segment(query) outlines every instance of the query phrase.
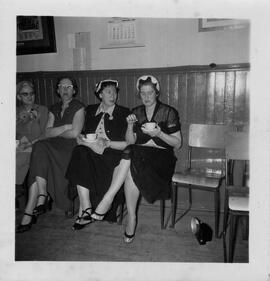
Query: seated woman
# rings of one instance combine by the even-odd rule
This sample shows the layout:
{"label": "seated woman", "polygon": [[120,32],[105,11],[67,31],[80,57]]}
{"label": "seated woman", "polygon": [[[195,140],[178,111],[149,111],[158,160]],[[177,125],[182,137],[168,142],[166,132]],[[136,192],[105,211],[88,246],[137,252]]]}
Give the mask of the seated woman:
{"label": "seated woman", "polygon": [[[160,91],[160,85],[156,78],[150,75],[139,77],[137,84],[137,88],[143,104],[133,109],[133,113],[127,117],[128,128],[126,134],[126,140],[130,145],[124,151],[119,166],[115,169],[110,187],[95,211],[91,216],[93,220],[102,220],[106,212],[110,209],[113,198],[124,182],[124,188],[128,213],[127,218],[127,224],[124,236],[124,242],[129,243],[133,241],[137,222],[136,215],[137,204],[140,192],[149,203],[153,203],[156,199],[168,198],[170,195],[170,183],[175,168],[176,158],[174,155],[174,148],[180,148],[181,142],[180,126],[178,113],[174,108],[160,102],[158,98]],[[156,124],[154,128],[149,129],[146,123],[155,122]]]}
{"label": "seated woman", "polygon": [[62,100],[51,107],[48,120],[46,127],[46,135],[47,139],[36,142],[33,146],[31,157],[28,183],[30,187],[29,193],[29,197],[21,223],[17,228],[16,232],[23,232],[29,230],[36,219],[36,215],[40,215],[46,212],[49,200],[49,195],[53,200],[57,207],[66,211],[70,208],[70,201],[67,196],[67,186],[68,182],[65,178],[65,172],[71,157],[72,150],[76,144],[76,139],[83,127],[84,121],[84,105],[74,98],[78,91],[75,79],[65,77],[58,80],[56,92]]}
{"label": "seated woman", "polygon": [[[95,95],[101,100],[100,104],[89,105],[86,109],[85,130],[86,136],[90,133],[96,134],[97,139],[93,141],[89,141],[81,135],[76,139],[79,145],[74,148],[70,163],[66,173],[66,177],[70,182],[70,187],[74,187],[78,193],[80,204],[78,217],[73,226],[73,230],[79,230],[91,222],[91,210],[96,207],[108,189],[110,185],[114,169],[118,166],[121,156],[122,150],[126,147],[125,134],[127,126],[126,119],[130,112],[127,108],[120,106],[116,104],[119,90],[118,81],[114,80],[103,80],[96,85]],[[109,221],[116,221],[116,211],[118,204],[124,200],[123,191],[122,194],[118,192],[111,209],[108,213],[105,219]]]}
{"label": "seated woman", "polygon": [[17,99],[19,104],[16,109],[16,140],[20,140],[16,150],[16,185],[22,185],[24,181],[29,168],[30,156],[32,144],[41,139],[45,138],[45,133],[46,125],[48,117],[48,111],[47,107],[41,105],[35,104],[35,91],[33,83],[29,81],[22,81],[17,84],[16,90],[17,94]]}

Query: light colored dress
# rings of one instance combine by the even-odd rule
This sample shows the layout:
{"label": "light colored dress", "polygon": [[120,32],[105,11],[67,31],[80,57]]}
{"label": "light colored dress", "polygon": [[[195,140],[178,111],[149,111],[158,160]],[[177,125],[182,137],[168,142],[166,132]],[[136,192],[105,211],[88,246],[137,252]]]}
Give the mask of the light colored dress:
{"label": "light colored dress", "polygon": [[[47,107],[40,105],[34,104],[30,110],[26,111],[23,106],[18,107],[16,111],[16,140],[24,140],[29,143],[35,140],[41,139],[45,137],[45,133],[46,125],[48,117],[48,111]],[[31,153],[31,147],[23,150],[16,149],[16,184],[19,185],[23,184],[24,181],[29,168],[30,157]]]}

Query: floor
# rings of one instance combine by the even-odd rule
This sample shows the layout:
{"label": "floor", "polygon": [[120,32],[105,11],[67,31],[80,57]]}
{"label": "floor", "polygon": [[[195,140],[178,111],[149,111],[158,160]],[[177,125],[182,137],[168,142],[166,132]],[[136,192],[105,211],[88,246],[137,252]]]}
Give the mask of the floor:
{"label": "floor", "polygon": [[[75,218],[65,218],[64,213],[57,208],[53,207],[51,211],[39,217],[36,225],[33,225],[30,231],[16,235],[15,242],[15,261],[121,261],[154,262],[212,262],[223,263],[223,246],[222,239],[217,239],[213,236],[213,240],[205,245],[199,245],[191,231],[190,224],[191,219],[194,215],[202,221],[214,228],[214,217],[212,212],[202,211],[191,211],[178,221],[174,229],[168,226],[163,231],[160,226],[159,204],[150,205],[142,202],[139,209],[138,218],[138,225],[135,240],[130,244],[123,243],[123,236],[125,221],[125,217],[122,225],[115,224],[110,224],[107,222],[96,222],[79,231],[73,231],[71,228]],[[248,241],[243,239],[239,230],[236,246],[234,261],[240,263],[248,263]],[[16,223],[19,223],[22,213],[22,209],[16,212]],[[166,216],[169,212],[169,208],[166,208]],[[178,216],[184,211],[178,210]]]}

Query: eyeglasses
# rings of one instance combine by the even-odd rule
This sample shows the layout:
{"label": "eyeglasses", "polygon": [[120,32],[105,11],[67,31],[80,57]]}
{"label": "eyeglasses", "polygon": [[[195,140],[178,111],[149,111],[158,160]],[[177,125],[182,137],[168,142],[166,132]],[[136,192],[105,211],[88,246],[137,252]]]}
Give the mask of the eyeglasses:
{"label": "eyeglasses", "polygon": [[25,97],[30,96],[34,96],[35,95],[34,92],[21,92],[20,95],[21,96]]}
{"label": "eyeglasses", "polygon": [[63,89],[68,89],[69,90],[74,88],[74,86],[72,85],[63,85],[59,84],[58,87],[58,88]]}
{"label": "eyeglasses", "polygon": [[140,77],[139,77],[137,81],[136,86],[136,87],[139,92],[139,86],[141,82],[145,82],[146,80],[150,80],[153,85],[155,85],[157,90],[160,91],[160,86],[158,81],[154,76],[150,75],[145,75]]}

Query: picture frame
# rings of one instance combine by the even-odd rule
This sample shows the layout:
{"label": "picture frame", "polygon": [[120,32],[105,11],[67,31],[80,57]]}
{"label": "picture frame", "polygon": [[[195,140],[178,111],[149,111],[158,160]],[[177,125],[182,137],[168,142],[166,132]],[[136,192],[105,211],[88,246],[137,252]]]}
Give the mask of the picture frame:
{"label": "picture frame", "polygon": [[49,16],[17,16],[17,55],[25,55],[45,53],[52,53],[56,52],[56,45],[55,34],[54,21],[53,17]]}
{"label": "picture frame", "polygon": [[215,31],[220,30],[232,29],[248,27],[249,25],[249,20],[245,19],[230,19],[212,18],[201,18],[197,21],[199,22],[198,27],[199,25],[199,32]]}

